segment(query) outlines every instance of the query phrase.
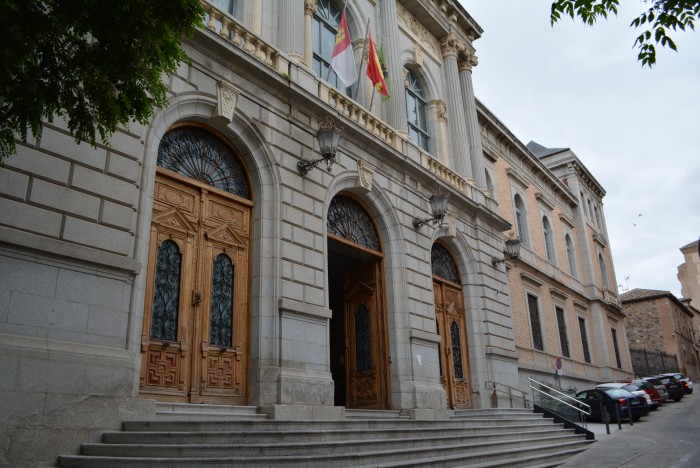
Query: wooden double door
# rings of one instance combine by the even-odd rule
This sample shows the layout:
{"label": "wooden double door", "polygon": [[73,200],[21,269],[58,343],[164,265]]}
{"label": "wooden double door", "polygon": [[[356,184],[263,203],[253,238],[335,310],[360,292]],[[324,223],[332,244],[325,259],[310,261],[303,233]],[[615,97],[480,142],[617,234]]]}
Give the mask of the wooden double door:
{"label": "wooden double door", "polygon": [[141,344],[142,364],[140,378],[140,395],[165,401],[196,402],[226,404],[247,404],[248,324],[250,236],[252,205],[249,201],[158,167],[156,178],[149,250],[148,274]]}
{"label": "wooden double door", "polygon": [[440,345],[440,359],[441,381],[446,393],[448,408],[472,408],[469,361],[464,302],[461,286],[434,277],[433,281],[436,313],[437,330],[441,340]]}

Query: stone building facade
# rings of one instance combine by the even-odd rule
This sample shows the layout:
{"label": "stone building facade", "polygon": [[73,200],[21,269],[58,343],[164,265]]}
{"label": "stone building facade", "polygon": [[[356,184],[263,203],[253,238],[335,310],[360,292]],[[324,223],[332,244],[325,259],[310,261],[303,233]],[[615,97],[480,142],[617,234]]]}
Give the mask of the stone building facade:
{"label": "stone building facade", "polygon": [[[376,98],[363,74],[356,89],[346,90],[327,69],[342,5],[331,0],[222,0],[206,3],[206,26],[182,43],[192,61],[167,78],[171,102],[147,124],[121,129],[97,148],[75,144],[60,118],[45,124],[41,139],[18,143],[18,151],[0,171],[0,414],[0,463],[45,463],[129,419],[154,418],[156,401],[254,406],[273,419],[315,419],[343,418],[346,408],[397,409],[414,418],[443,418],[456,408],[481,408],[508,399],[485,390],[489,381],[528,392],[527,377],[551,374],[558,334],[549,317],[557,303],[563,308],[571,349],[562,371],[576,386],[626,373],[629,358],[614,366],[610,327],[626,338],[612,287],[615,283],[604,224],[596,226],[585,206],[592,199],[602,211],[602,189],[573,155],[536,157],[475,99],[470,74],[477,63],[473,43],[483,31],[457,1],[356,0],[346,10],[357,62],[361,62],[368,22],[375,38],[382,36],[393,93],[386,103]],[[504,252],[504,233],[513,232],[513,193],[522,194],[532,223],[519,262],[494,263]],[[303,173],[298,164],[321,157],[316,134],[329,116],[343,131],[335,162]],[[530,290],[542,308],[544,350],[534,349],[523,305]],[[449,193],[447,216],[416,228],[415,219],[431,218],[430,197],[437,193]],[[538,223],[545,212],[550,222],[558,261],[546,261]],[[588,343],[588,359],[578,341],[581,319]],[[576,256],[576,276],[563,267],[568,254]],[[572,253],[566,253],[565,232],[570,234]],[[599,254],[607,267],[595,266]]]}
{"label": "stone building facade", "polygon": [[693,322],[694,312],[668,291],[641,289],[634,289],[624,293],[620,297],[624,311],[627,316],[627,331],[631,349],[653,351],[661,351],[676,356],[680,372],[693,376],[698,375],[700,359],[694,343]]}

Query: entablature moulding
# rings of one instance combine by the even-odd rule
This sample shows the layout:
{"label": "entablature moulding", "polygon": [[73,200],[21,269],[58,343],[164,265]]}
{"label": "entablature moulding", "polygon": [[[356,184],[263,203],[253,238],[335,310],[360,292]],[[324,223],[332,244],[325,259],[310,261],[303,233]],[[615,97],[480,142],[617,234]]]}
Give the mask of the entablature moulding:
{"label": "entablature moulding", "polygon": [[[497,214],[497,205],[478,188],[473,181],[459,175],[432,156],[416,146],[405,132],[398,131],[374,115],[360,104],[317,77],[304,65],[293,62],[291,58],[239,24],[234,18],[210,3],[204,2],[206,11],[214,21],[209,21],[206,26],[208,31],[199,30],[193,40],[186,39],[192,46],[201,49],[198,40],[208,40],[206,52],[228,67],[239,65],[234,68],[245,80],[274,89],[286,90],[286,99],[310,118],[310,122],[298,122],[312,134],[320,119],[330,113],[345,127],[344,138],[384,159],[389,164],[402,167],[406,172],[426,186],[434,186],[437,180],[451,188],[458,195],[450,201],[469,213],[490,212],[479,215],[500,226],[507,228],[508,223]],[[243,88],[243,84],[228,76],[225,82],[236,91]],[[213,76],[221,74],[212,69],[206,71]],[[247,94],[246,99],[256,99]]]}

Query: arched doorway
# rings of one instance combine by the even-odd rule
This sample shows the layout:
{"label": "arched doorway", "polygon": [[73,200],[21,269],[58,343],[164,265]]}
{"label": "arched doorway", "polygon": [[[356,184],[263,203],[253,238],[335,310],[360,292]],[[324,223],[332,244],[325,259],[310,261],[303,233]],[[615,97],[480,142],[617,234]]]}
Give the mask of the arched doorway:
{"label": "arched doorway", "polygon": [[464,300],[459,271],[454,260],[444,245],[436,242],[431,249],[431,264],[432,268],[437,331],[441,338],[439,355],[440,363],[441,381],[446,393],[448,408],[472,408],[469,361]]}
{"label": "arched doorway", "polygon": [[154,194],[141,346],[142,362],[139,394],[164,401],[230,404],[247,404],[247,391],[249,278],[252,202],[247,172],[231,147],[213,133],[199,126],[181,125],[165,134],[159,146]]}
{"label": "arched doorway", "polygon": [[351,408],[386,409],[391,408],[389,377],[389,363],[384,291],[383,260],[381,241],[375,224],[360,202],[348,194],[338,194],[330,203],[327,220],[328,243],[329,299],[332,316],[330,323],[330,365],[335,387],[335,405]]}

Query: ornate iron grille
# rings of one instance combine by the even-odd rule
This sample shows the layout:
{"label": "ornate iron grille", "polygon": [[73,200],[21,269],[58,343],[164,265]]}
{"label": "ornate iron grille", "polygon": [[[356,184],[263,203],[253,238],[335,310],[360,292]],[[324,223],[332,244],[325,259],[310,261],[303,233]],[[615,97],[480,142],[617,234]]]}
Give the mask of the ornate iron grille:
{"label": "ornate iron grille", "polygon": [[159,146],[157,162],[159,166],[176,172],[187,177],[201,181],[211,186],[250,200],[250,192],[244,169],[231,149],[219,139],[205,130],[195,127],[178,127],[168,132],[163,138]]}
{"label": "ornate iron grille", "polygon": [[228,347],[232,346],[232,330],[234,267],[230,258],[225,254],[219,254],[214,261],[212,277],[212,291],[210,315],[210,344],[219,346]]}
{"label": "ornate iron grille", "polygon": [[181,265],[181,255],[178,245],[170,240],[165,240],[158,248],[156,264],[154,295],[152,310],[151,339],[167,341],[177,341],[177,329],[179,310],[179,296]]}
{"label": "ornate iron grille", "polygon": [[454,368],[455,378],[463,379],[463,369],[461,349],[461,341],[458,324],[454,321],[453,321],[450,328],[452,345],[453,366]]}
{"label": "ornate iron grille", "polygon": [[433,245],[431,252],[431,257],[432,273],[439,277],[454,283],[460,284],[459,272],[457,266],[452,257],[443,245],[437,243]]}
{"label": "ornate iron grille", "polygon": [[370,321],[369,310],[366,305],[360,303],[355,315],[355,328],[356,350],[356,363],[357,371],[364,371],[372,369],[371,354],[371,342]]}
{"label": "ornate iron grille", "polygon": [[329,232],[358,244],[376,251],[381,251],[380,240],[374,225],[370,217],[358,203],[349,197],[341,196],[335,196],[331,202],[328,213],[327,228]]}

